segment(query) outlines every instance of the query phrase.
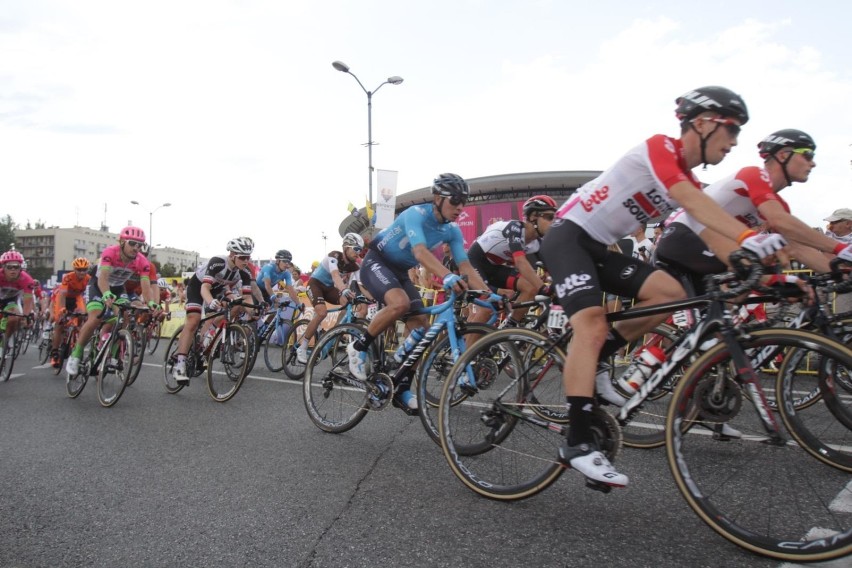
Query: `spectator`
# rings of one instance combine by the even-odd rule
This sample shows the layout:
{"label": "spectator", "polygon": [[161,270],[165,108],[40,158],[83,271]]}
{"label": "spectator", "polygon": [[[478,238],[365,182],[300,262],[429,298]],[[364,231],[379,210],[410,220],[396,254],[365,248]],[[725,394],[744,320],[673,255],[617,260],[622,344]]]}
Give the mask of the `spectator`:
{"label": "spectator", "polygon": [[[836,210],[824,220],[828,222],[826,233],[827,236],[844,243],[852,244],[852,209],[846,208],[842,208]],[[843,313],[852,311],[852,292],[835,295],[834,308],[835,313]]]}

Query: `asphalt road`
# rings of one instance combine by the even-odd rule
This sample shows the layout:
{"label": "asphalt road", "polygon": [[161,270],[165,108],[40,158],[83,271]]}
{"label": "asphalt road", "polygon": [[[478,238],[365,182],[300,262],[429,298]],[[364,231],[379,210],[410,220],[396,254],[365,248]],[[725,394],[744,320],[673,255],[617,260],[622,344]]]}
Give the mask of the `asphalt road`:
{"label": "asphalt road", "polygon": [[428,440],[418,420],[392,408],[368,417],[351,432],[339,435],[324,434],[309,421],[303,407],[300,384],[266,372],[262,362],[234,399],[224,405],[211,400],[201,377],[175,396],[164,392],[159,364],[164,341],[155,357],[148,357],[139,379],[112,409],[100,408],[92,382],[76,401],[66,397],[63,379],[37,365],[33,348],[17,362],[13,379],[0,387],[0,566],[296,566],[313,568],[351,566],[502,566],[721,567],[777,567],[783,564],[755,556],[729,543],[705,526],[680,497],[668,471],[663,450],[624,450],[618,467],[630,476],[632,486],[606,495],[585,489],[578,473],[568,472],[548,491],[525,501],[510,504],[488,501],[467,490],[452,474],[438,448]]}

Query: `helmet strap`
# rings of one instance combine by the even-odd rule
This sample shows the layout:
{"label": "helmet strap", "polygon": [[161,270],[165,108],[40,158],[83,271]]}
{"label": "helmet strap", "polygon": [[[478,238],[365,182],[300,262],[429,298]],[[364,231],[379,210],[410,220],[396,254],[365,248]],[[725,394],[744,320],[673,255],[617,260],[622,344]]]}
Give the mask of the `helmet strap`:
{"label": "helmet strap", "polygon": [[443,224],[447,224],[451,221],[445,217],[442,212],[442,208],[445,201],[447,199],[446,196],[441,196],[440,202],[436,205],[433,201],[433,207],[437,208],[437,212]]}
{"label": "helmet strap", "polygon": [[792,185],[792,181],[790,177],[787,169],[787,165],[794,155],[791,151],[785,160],[778,160],[777,154],[770,157],[778,162],[784,175],[785,179],[787,183],[785,187]]}

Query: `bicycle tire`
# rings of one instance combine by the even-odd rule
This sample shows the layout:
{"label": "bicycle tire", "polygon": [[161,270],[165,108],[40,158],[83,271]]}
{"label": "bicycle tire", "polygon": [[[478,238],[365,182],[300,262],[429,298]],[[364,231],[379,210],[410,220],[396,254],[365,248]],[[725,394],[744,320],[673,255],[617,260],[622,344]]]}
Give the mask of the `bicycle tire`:
{"label": "bicycle tire", "polygon": [[257,335],[257,330],[256,326],[245,323],[239,323],[245,332],[247,343],[248,360],[246,365],[245,374],[248,375],[253,369],[260,351],[260,341]]}
{"label": "bicycle tire", "polygon": [[20,342],[20,355],[26,354],[31,340],[32,334],[31,329],[19,327],[18,330]]}
{"label": "bicycle tire", "polygon": [[3,333],[2,346],[2,356],[0,356],[0,382],[5,382],[9,380],[14,363],[14,347],[9,348],[8,339],[5,333]]}
{"label": "bicycle tire", "polygon": [[[67,330],[65,336],[60,344],[58,352],[59,366],[52,369],[55,375],[59,375],[63,370],[66,362],[78,340],[79,334],[79,328],[75,326]],[[48,357],[51,350],[49,342],[48,344]]]}
{"label": "bicycle tire", "polygon": [[[270,336],[264,343],[263,348],[265,365],[270,372],[281,372],[286,366],[288,344],[293,328],[293,322],[287,320],[283,323],[279,324],[277,318],[268,324],[276,326],[276,328]],[[272,339],[278,332],[279,325],[281,327],[286,326],[286,332],[283,338],[279,338],[280,344],[273,343]]]}
{"label": "bicycle tire", "polygon": [[[366,416],[369,406],[369,397],[363,382],[350,376],[348,366],[348,358],[345,353],[345,346],[363,336],[364,328],[353,324],[343,324],[331,329],[318,341],[308,359],[303,380],[303,398],[308,417],[321,430],[331,433],[342,433],[356,426]],[[372,353],[368,353],[367,370],[372,368]]]}
{"label": "bicycle tire", "polygon": [[[90,368],[92,357],[92,352],[95,348],[98,334],[94,334],[92,338],[84,346],[77,374],[73,375],[66,374],[66,394],[71,398],[77,398],[83,391],[88,381],[90,374]],[[63,364],[60,368],[64,368]]]}
{"label": "bicycle tire", "polygon": [[105,407],[111,407],[116,404],[124,392],[133,371],[133,363],[135,355],[135,341],[130,331],[121,329],[113,332],[106,347],[107,350],[100,364],[97,381],[97,394],[100,404]]}
{"label": "bicycle tire", "polygon": [[173,379],[173,368],[177,361],[176,354],[178,348],[179,338],[185,326],[181,324],[175,332],[169,342],[164,354],[163,367],[163,375],[164,387],[169,394],[176,394],[186,386],[178,383]]}
{"label": "bicycle tire", "polygon": [[[454,364],[449,336],[444,331],[428,348],[420,365],[417,374],[417,398],[419,405],[419,416],[422,424],[428,436],[439,446],[441,445],[437,413],[444,381]],[[464,332],[463,337],[469,334],[480,336],[495,331],[494,327],[486,324],[466,323],[463,328]],[[462,339],[467,346],[467,341]]]}
{"label": "bicycle tire", "polygon": [[[828,560],[852,553],[852,511],[832,510],[830,504],[840,497],[848,501],[851,492],[848,473],[827,467],[798,444],[786,442],[783,436],[775,440],[768,437],[760,416],[772,419],[773,414],[764,409],[759,410],[743,395],[736,374],[741,373],[724,343],[710,349],[690,365],[674,392],[666,423],[667,460],[677,486],[689,505],[707,525],[727,540],[755,553],[785,561],[804,562]],[[841,344],[809,332],[776,328],[752,332],[737,341],[745,349],[772,346],[807,349],[845,366],[852,366],[852,353]],[[697,425],[713,426],[722,422],[741,431],[743,436],[738,440],[721,441]],[[819,484],[812,483],[818,474]]]}
{"label": "bicycle tire", "polygon": [[250,343],[245,327],[240,324],[232,323],[217,335],[214,345],[212,345],[207,362],[207,385],[210,396],[217,402],[226,402],[233,398],[242,386],[248,373],[248,365],[251,358]]}
{"label": "bicycle tire", "polygon": [[149,355],[153,355],[159,345],[161,332],[162,332],[162,322],[158,321],[152,325],[150,323],[146,328],[146,351]]}
{"label": "bicycle tire", "polygon": [[[551,349],[547,338],[536,332],[520,328],[506,328],[482,337],[459,358],[444,382],[439,408],[439,431],[443,453],[454,475],[468,488],[487,498],[506,501],[528,498],[544,490],[557,480],[566,468],[557,461],[558,450],[564,439],[564,426],[543,420],[530,410],[528,402],[531,393],[537,394],[535,405],[565,405],[560,389],[547,388],[553,381],[560,385],[564,355],[558,347]],[[549,367],[547,376],[529,378],[525,366],[526,351],[539,348],[543,357],[554,359],[555,365]],[[480,382],[484,375],[477,368],[491,367],[487,383]],[[530,370],[544,369],[540,361],[536,361]],[[477,382],[475,390],[470,386],[471,374]],[[558,393],[558,400],[551,400],[553,391]],[[540,393],[535,392],[538,386],[543,387]]]}
{"label": "bicycle tire", "polygon": [[132,369],[128,377],[127,386],[128,387],[134,384],[141,370],[142,364],[144,361],[144,357],[146,350],[146,333],[145,328],[137,327],[130,333],[134,341],[134,345]]}
{"label": "bicycle tire", "polygon": [[[822,356],[816,363],[816,374],[797,371],[802,365],[810,366],[809,353],[802,349],[789,349],[779,369],[776,386],[779,402],[779,412],[786,427],[794,439],[815,458],[842,471],[852,474],[852,403],[848,394],[837,390],[837,375],[842,374],[848,377],[852,368],[842,366],[838,361]],[[803,408],[795,404],[802,392],[812,392],[815,388],[820,394],[820,402]]]}
{"label": "bicycle tire", "polygon": [[[282,351],[284,373],[291,379],[296,380],[301,380],[304,378],[307,365],[298,362],[296,350],[311,320],[307,319],[301,319],[293,323],[285,343],[286,347]],[[319,342],[314,338],[315,343]]]}
{"label": "bicycle tire", "polygon": [[50,357],[50,353],[52,349],[52,344],[50,339],[41,338],[39,341],[38,352],[38,357],[39,365],[45,366]]}

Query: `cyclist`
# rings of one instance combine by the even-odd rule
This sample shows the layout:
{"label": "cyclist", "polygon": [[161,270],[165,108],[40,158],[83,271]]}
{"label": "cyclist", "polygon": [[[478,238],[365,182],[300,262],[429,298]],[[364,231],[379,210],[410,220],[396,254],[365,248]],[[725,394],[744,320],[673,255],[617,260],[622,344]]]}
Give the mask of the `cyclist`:
{"label": "cyclist", "polygon": [[51,355],[51,365],[56,368],[60,366],[59,349],[63,337],[65,325],[62,320],[63,313],[72,312],[84,313],[85,309],[85,302],[84,295],[92,276],[88,272],[91,264],[85,257],[78,257],[72,263],[73,270],[63,275],[60,285],[57,287],[53,302],[54,320]]}
{"label": "cyclist", "polygon": [[639,224],[667,213],[679,204],[705,224],[762,257],[775,253],[787,243],[780,235],[760,235],[729,215],[714,201],[700,190],[701,184],[690,170],[699,164],[719,164],[736,144],[740,129],[748,120],[747,108],[740,96],[723,87],[709,86],[690,91],[676,100],[676,115],[681,125],[680,138],[655,135],[633,148],[610,168],[583,186],[557,210],[557,218],[541,244],[542,257],[552,277],[557,298],[568,317],[574,333],[563,369],[563,385],[566,396],[570,425],[566,440],[560,450],[560,460],[596,483],[620,487],[628,485],[628,477],[616,471],[595,445],[591,425],[595,385],[610,383],[610,369],[597,368],[599,359],[604,361],[629,341],[637,338],[665,319],[666,315],[627,320],[612,328],[608,326],[601,300],[603,291],[636,298],[638,307],[682,299],[686,294],[680,284],[668,274],[636,259],[606,249],[625,234],[633,232]]}
{"label": "cyclist", "polygon": [[[555,201],[548,195],[537,195],[524,202],[522,209],[524,220],[499,221],[487,227],[471,246],[467,253],[472,265],[492,288],[519,291],[518,302],[531,301],[536,294],[548,294],[548,288],[528,260],[526,255],[538,253],[542,239],[552,224],[557,207]],[[518,326],[528,309],[521,308],[513,310],[508,324]],[[491,316],[486,310],[478,310],[474,320],[480,321]]]}
{"label": "cyclist", "polygon": [[[759,155],[764,161],[763,167],[754,166],[746,167],[706,187],[703,192],[722,206],[725,211],[753,229],[765,224],[769,230],[782,234],[789,242],[789,254],[818,272],[829,272],[829,260],[835,255],[852,262],[852,245],[841,242],[814,230],[791,213],[789,206],[778,193],[795,182],[803,183],[808,180],[811,170],[815,167],[814,156],[816,145],[811,136],[801,130],[785,129],[771,133],[758,144]],[[703,293],[703,275],[725,272],[727,268],[725,260],[737,247],[734,241],[708,228],[687,211],[679,210],[673,217],[657,245],[657,259],[691,276],[697,293]]]}
{"label": "cyclist", "polygon": [[13,313],[21,315],[29,315],[33,313],[34,301],[33,292],[36,286],[35,280],[23,269],[24,257],[17,250],[9,250],[0,255],[0,264],[3,268],[0,272],[0,312],[3,316],[0,326],[4,334],[4,340],[0,348],[0,359],[4,356],[2,345],[8,344],[8,338],[14,334],[18,326],[18,318],[11,318],[5,317],[5,313]]}
{"label": "cyclist", "polygon": [[146,237],[143,229],[133,226],[126,226],[119,232],[119,244],[108,247],[102,252],[96,268],[96,277],[91,279],[88,288],[87,319],[81,327],[76,344],[66,364],[66,371],[70,377],[78,374],[81,358],[84,348],[102,321],[100,316],[104,309],[109,309],[117,298],[129,299],[124,285],[132,277],[139,277],[144,298],[149,295],[149,279],[150,263],[140,251],[145,247]]}
{"label": "cyclist", "polygon": [[288,250],[282,249],[277,251],[274,258],[274,262],[266,264],[259,272],[257,276],[256,282],[262,294],[263,300],[268,303],[277,303],[280,297],[275,292],[276,285],[283,286],[285,291],[289,294],[291,299],[295,302],[298,296],[298,292],[293,286],[293,277],[291,272],[292,262],[292,255]]}
{"label": "cyclist", "polygon": [[[428,326],[428,318],[425,314],[411,313],[423,307],[422,299],[414,283],[409,279],[408,270],[419,264],[442,278],[444,288],[461,293],[469,286],[459,275],[450,272],[430,250],[444,243],[449,243],[452,254],[462,275],[466,275],[473,289],[486,289],[486,285],[468,259],[461,230],[455,223],[469,198],[470,192],[467,182],[457,174],[443,173],[433,181],[431,202],[410,207],[401,213],[391,225],[371,240],[369,251],[364,259],[360,273],[361,283],[374,297],[386,305],[374,315],[363,338],[348,345],[349,369],[353,376],[362,380],[366,379],[366,351],[375,338],[409,313],[406,323],[408,331]],[[411,376],[396,385],[393,404],[411,410],[419,408],[416,397],[410,390]]]}
{"label": "cyclist", "polygon": [[183,385],[189,385],[189,378],[186,374],[186,357],[202,317],[202,307],[215,312],[221,310],[223,300],[234,299],[241,295],[245,301],[251,303],[252,299],[252,278],[248,268],[254,247],[254,241],[247,237],[238,237],[227,242],[228,255],[222,256],[215,256],[199,267],[190,280],[186,290],[187,296],[185,324],[179,337],[177,351],[177,360],[173,370],[173,377],[176,382]]}
{"label": "cyclist", "polygon": [[344,235],[342,242],[342,251],[332,251],[315,267],[307,284],[307,291],[308,297],[314,309],[314,314],[305,331],[297,350],[297,361],[303,364],[307,363],[307,350],[309,342],[328,313],[326,302],[344,307],[355,297],[355,292],[344,283],[344,277],[359,270],[359,253],[364,249],[364,240],[359,234],[350,232]]}

